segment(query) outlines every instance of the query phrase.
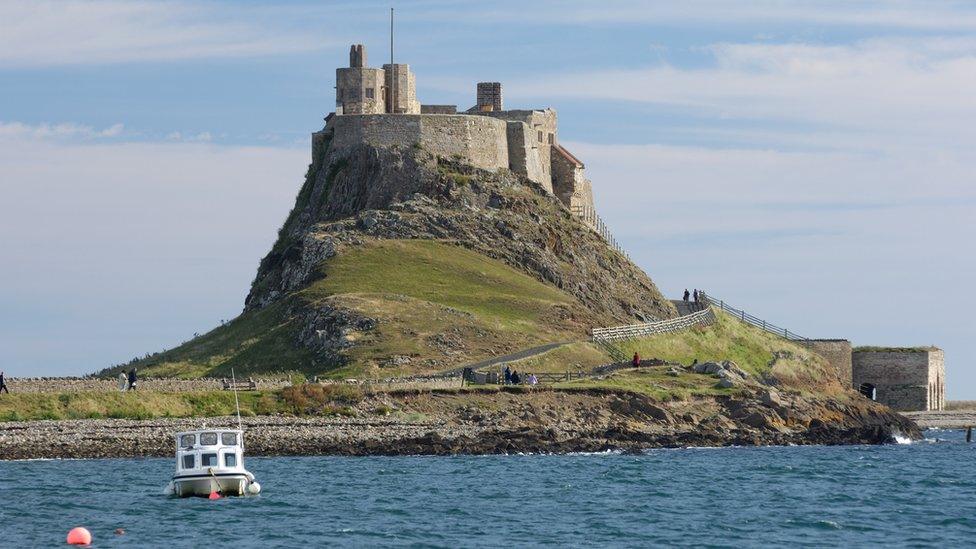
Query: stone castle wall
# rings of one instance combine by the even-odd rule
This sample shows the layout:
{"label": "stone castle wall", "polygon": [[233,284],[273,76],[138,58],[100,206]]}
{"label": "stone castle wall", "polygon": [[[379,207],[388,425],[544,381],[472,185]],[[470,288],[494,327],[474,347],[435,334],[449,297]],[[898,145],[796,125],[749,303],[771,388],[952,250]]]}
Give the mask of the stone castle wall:
{"label": "stone castle wall", "polygon": [[362,143],[385,147],[407,147],[420,146],[432,154],[449,158],[459,154],[475,167],[493,171],[500,169],[509,169],[509,161],[506,122],[488,117],[456,115],[420,114],[416,115],[346,115],[334,117],[331,123],[334,130],[333,147],[351,146]]}
{"label": "stone castle wall", "polygon": [[944,408],[945,400],[945,376],[943,352],[937,348],[928,350],[855,350],[852,354],[852,384],[855,389],[867,384],[874,386],[876,391],[876,400],[900,411],[939,410]]}
{"label": "stone castle wall", "polygon": [[[13,393],[53,393],[76,392],[110,392],[119,390],[117,379],[54,377],[45,378],[7,378],[6,382]],[[163,378],[146,378],[138,380],[137,391],[175,392],[212,391],[222,389],[224,380],[219,378],[181,379]],[[292,385],[289,379],[270,378],[254,378],[259,390],[270,390],[283,388]],[[237,381],[247,381],[246,377]]]}
{"label": "stone castle wall", "polygon": [[524,175],[530,179],[539,183],[550,192],[554,192],[550,181],[543,169],[538,148],[534,145],[530,127],[525,122],[517,121],[507,121],[507,133],[510,168],[513,172]]}
{"label": "stone castle wall", "polygon": [[844,387],[853,387],[852,348],[851,341],[840,339],[816,339],[799,342],[812,350],[812,351],[826,359],[837,373],[840,380]]}

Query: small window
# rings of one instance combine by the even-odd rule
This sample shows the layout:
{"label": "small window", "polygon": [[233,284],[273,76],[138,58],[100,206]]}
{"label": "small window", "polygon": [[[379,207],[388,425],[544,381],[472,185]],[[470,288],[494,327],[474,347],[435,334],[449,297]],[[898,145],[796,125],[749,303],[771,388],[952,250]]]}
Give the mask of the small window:
{"label": "small window", "polygon": [[226,467],[237,467],[237,457],[236,453],[225,453],[224,456],[224,463]]}
{"label": "small window", "polygon": [[537,136],[538,142],[542,143],[544,140],[544,135],[543,131],[539,130],[537,133]]}
{"label": "small window", "polygon": [[548,143],[550,144],[554,144],[554,135],[553,133],[549,133],[548,136]]}
{"label": "small window", "polygon": [[182,457],[182,469],[193,469],[195,466],[195,454],[187,454]]}
{"label": "small window", "polygon": [[200,445],[211,446],[217,444],[217,433],[211,432],[200,434]]}
{"label": "small window", "polygon": [[208,467],[217,466],[218,464],[217,453],[207,453],[201,455],[202,459],[202,467]]}
{"label": "small window", "polygon": [[193,447],[196,443],[196,434],[185,434],[180,436],[180,447],[186,448],[187,447]]}
{"label": "small window", "polygon": [[237,433],[221,433],[221,444],[225,446],[237,446]]}
{"label": "small window", "polygon": [[375,93],[374,88],[370,87],[365,89],[365,95],[367,99],[374,99],[375,97]]}

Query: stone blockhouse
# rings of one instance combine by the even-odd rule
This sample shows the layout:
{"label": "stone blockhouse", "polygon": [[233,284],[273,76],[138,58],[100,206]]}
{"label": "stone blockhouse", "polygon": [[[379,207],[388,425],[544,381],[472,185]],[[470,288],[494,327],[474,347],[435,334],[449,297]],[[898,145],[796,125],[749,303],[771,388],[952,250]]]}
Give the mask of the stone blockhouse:
{"label": "stone blockhouse", "polygon": [[882,348],[865,347],[854,349],[852,355],[852,385],[866,396],[900,411],[943,410],[945,405],[945,371],[943,350],[933,347],[907,348]]}
{"label": "stone blockhouse", "polygon": [[441,157],[459,157],[476,167],[488,170],[507,169],[534,181],[575,211],[594,212],[591,183],[585,176],[583,163],[558,143],[556,112],[552,109],[504,110],[502,84],[498,82],[480,82],[476,88],[476,105],[460,114],[455,105],[422,105],[416,96],[416,79],[407,64],[383,65],[382,69],[368,68],[365,46],[358,44],[350,47],[350,66],[336,69],[336,110],[327,117],[325,129],[313,135],[313,164],[317,163],[327,147],[340,147],[363,143],[386,147],[419,147]]}

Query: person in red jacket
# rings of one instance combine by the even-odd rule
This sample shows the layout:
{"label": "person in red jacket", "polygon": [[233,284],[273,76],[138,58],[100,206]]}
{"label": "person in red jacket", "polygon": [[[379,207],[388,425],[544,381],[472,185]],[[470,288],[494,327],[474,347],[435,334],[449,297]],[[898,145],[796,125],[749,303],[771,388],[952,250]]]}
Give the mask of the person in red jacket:
{"label": "person in red jacket", "polygon": [[632,360],[632,365],[635,367],[639,367],[641,362],[641,360],[640,356],[636,351],[635,353]]}

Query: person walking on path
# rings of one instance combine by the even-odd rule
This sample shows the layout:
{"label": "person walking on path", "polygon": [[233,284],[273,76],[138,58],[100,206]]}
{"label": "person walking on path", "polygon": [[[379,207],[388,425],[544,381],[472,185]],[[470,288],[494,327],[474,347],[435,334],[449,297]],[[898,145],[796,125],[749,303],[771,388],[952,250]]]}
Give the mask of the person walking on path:
{"label": "person walking on path", "polygon": [[128,378],[126,370],[122,370],[118,377],[118,387],[121,392],[125,392],[128,387]]}
{"label": "person walking on path", "polygon": [[517,371],[513,371],[511,377],[511,381],[513,385],[519,385],[521,382],[521,377],[518,373]]}
{"label": "person walking on path", "polygon": [[632,362],[633,367],[639,367],[641,362],[641,358],[639,354],[635,352],[633,357]]}
{"label": "person walking on path", "polygon": [[686,289],[685,288],[683,295],[683,301],[687,302],[689,301],[689,297],[690,295],[688,290]]}
{"label": "person walking on path", "polygon": [[0,371],[0,392],[1,394],[4,390],[5,391],[9,394],[9,389],[6,384],[5,381],[5,376],[3,371]]}
{"label": "person walking on path", "polygon": [[509,366],[507,364],[504,370],[504,384],[507,385],[512,383],[512,372]]}
{"label": "person walking on path", "polygon": [[134,367],[128,372],[128,390],[136,390],[137,381],[137,377],[136,368]]}

